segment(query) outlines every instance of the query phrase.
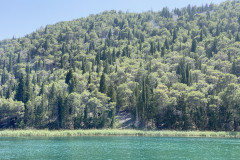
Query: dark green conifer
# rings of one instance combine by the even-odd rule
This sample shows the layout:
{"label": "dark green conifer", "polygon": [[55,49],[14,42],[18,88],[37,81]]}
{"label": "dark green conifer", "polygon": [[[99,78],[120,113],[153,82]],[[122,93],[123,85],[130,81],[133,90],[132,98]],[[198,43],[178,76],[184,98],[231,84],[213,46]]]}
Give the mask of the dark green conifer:
{"label": "dark green conifer", "polygon": [[111,98],[110,101],[111,102],[116,102],[116,92],[112,83],[110,83],[110,87],[109,85],[107,96]]}
{"label": "dark green conifer", "polygon": [[66,85],[67,84],[69,84],[71,79],[73,78],[73,70],[71,69],[67,72],[65,80]]}
{"label": "dark green conifer", "polygon": [[197,44],[196,40],[194,39],[193,38],[192,43],[191,52],[196,52]]}
{"label": "dark green conifer", "polygon": [[165,53],[166,55],[166,51],[165,47],[162,47],[161,50],[161,57],[164,57]]}
{"label": "dark green conifer", "polygon": [[99,91],[102,93],[107,93],[107,87],[106,80],[105,73],[103,73],[100,80],[100,84]]}
{"label": "dark green conifer", "polygon": [[24,99],[24,94],[25,84],[25,80],[23,75],[21,75],[19,79],[18,84],[16,91],[15,98],[17,101],[23,101]]}
{"label": "dark green conifer", "polygon": [[21,63],[21,58],[20,51],[18,54],[17,63]]}
{"label": "dark green conifer", "polygon": [[169,43],[167,38],[166,37],[164,44],[164,48],[168,50],[169,50]]}

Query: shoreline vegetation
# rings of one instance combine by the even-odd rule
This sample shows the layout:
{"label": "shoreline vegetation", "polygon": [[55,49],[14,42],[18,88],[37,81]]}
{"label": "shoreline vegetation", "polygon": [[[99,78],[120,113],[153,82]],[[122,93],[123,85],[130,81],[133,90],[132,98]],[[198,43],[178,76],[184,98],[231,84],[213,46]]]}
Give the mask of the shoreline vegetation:
{"label": "shoreline vegetation", "polygon": [[96,130],[92,129],[90,130],[1,130],[0,133],[0,137],[55,137],[86,136],[146,136],[167,137],[202,137],[223,138],[240,138],[240,132],[232,132],[218,131],[220,132],[214,131],[169,131],[171,130],[155,131],[136,130],[130,129],[126,130],[116,129],[108,129]]}

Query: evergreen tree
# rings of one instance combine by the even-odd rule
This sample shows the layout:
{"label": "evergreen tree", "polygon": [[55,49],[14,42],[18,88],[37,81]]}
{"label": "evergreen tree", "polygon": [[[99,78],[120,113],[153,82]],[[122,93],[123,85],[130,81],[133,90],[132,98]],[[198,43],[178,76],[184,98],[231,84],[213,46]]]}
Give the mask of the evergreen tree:
{"label": "evergreen tree", "polygon": [[162,47],[161,50],[161,57],[164,57],[165,53],[166,55],[166,51],[165,47]]}
{"label": "evergreen tree", "polygon": [[155,42],[151,42],[150,45],[150,53],[153,55],[156,51],[156,49]]}
{"label": "evergreen tree", "polygon": [[111,116],[110,114],[111,120],[110,127],[113,128],[115,127],[115,120],[116,122],[115,117],[116,111],[116,107],[112,107],[114,108],[111,108]]}
{"label": "evergreen tree", "polygon": [[219,36],[220,35],[219,26],[217,24],[216,32],[216,36]]}
{"label": "evergreen tree", "polygon": [[232,74],[237,75],[237,70],[236,67],[237,69],[236,65],[236,61],[235,58],[232,64]]}
{"label": "evergreen tree", "polygon": [[104,68],[103,72],[106,74],[110,73],[109,72],[109,65],[108,61],[107,63],[108,59],[106,59]]}
{"label": "evergreen tree", "polygon": [[11,96],[12,92],[12,87],[13,86],[9,85],[6,95],[6,97],[8,100]]}
{"label": "evergreen tree", "polygon": [[173,38],[172,42],[174,43],[177,37],[177,32],[176,28],[174,28],[173,33]]}
{"label": "evergreen tree", "polygon": [[200,35],[200,41],[203,41],[203,30],[201,30]]}
{"label": "evergreen tree", "polygon": [[239,32],[236,37],[236,40],[235,41],[239,42],[240,41]]}
{"label": "evergreen tree", "polygon": [[217,51],[217,38],[215,38],[212,45],[211,51],[215,53],[216,55]]}
{"label": "evergreen tree", "polygon": [[39,91],[39,96],[42,96],[45,92],[45,82],[43,82],[41,86],[40,93]]}
{"label": "evergreen tree", "polygon": [[164,44],[164,48],[168,50],[169,50],[169,43],[167,38],[166,37]]}
{"label": "evergreen tree", "polygon": [[18,54],[17,63],[21,63],[21,58],[20,51]]}
{"label": "evergreen tree", "polygon": [[73,70],[71,69],[67,72],[65,80],[66,85],[67,84],[69,84],[71,79],[73,78]]}
{"label": "evergreen tree", "polygon": [[28,73],[26,77],[25,87],[24,90],[24,94],[23,101],[24,103],[28,102],[31,98],[32,94],[32,90],[30,77],[30,73]]}
{"label": "evergreen tree", "polygon": [[1,83],[3,86],[6,82],[6,69],[4,67],[3,72],[1,78]]}
{"label": "evergreen tree", "polygon": [[196,40],[194,39],[193,38],[192,43],[191,52],[196,52],[197,44]]}
{"label": "evergreen tree", "polygon": [[68,86],[69,90],[69,93],[75,92],[77,87],[77,81],[76,77],[75,77],[71,78],[71,79],[69,83],[69,88]]}
{"label": "evergreen tree", "polygon": [[112,61],[115,62],[116,62],[116,56],[115,49],[114,47],[112,54]]}
{"label": "evergreen tree", "polygon": [[87,105],[84,109],[84,119],[83,120],[85,128],[89,128],[88,117],[88,109]]}
{"label": "evergreen tree", "polygon": [[157,51],[160,52],[161,48],[159,40],[158,39]]}
{"label": "evergreen tree", "polygon": [[13,65],[12,64],[12,53],[11,51],[9,58],[9,63],[8,72],[10,73],[12,70]]}
{"label": "evergreen tree", "polygon": [[35,124],[35,128],[41,129],[43,125],[43,107],[41,104],[40,106],[36,106],[34,110],[35,110],[34,115],[35,119],[34,126]]}
{"label": "evergreen tree", "polygon": [[110,29],[108,33],[108,39],[111,39],[112,35],[112,30]]}
{"label": "evergreen tree", "polygon": [[116,102],[116,92],[112,83],[111,82],[109,88],[108,86],[108,91],[107,96],[110,97],[110,102]]}
{"label": "evergreen tree", "polygon": [[65,99],[66,96],[63,94],[65,93],[61,94],[58,97],[58,102],[57,106],[58,110],[58,123],[60,128],[64,129],[68,126],[66,126],[67,122],[67,119],[69,115],[69,109],[65,102],[66,102]]}
{"label": "evergreen tree", "polygon": [[89,71],[88,84],[88,85],[92,83],[92,79],[91,74]]}
{"label": "evergreen tree", "polygon": [[24,94],[25,84],[25,80],[23,75],[21,75],[19,79],[18,84],[16,91],[15,98],[17,101],[23,101],[24,99]]}
{"label": "evergreen tree", "polygon": [[87,71],[87,60],[86,59],[87,58],[83,59],[82,64],[82,74],[85,74]]}
{"label": "evergreen tree", "polygon": [[106,80],[105,73],[103,73],[100,80],[100,84],[99,91],[102,93],[107,93],[107,87]]}

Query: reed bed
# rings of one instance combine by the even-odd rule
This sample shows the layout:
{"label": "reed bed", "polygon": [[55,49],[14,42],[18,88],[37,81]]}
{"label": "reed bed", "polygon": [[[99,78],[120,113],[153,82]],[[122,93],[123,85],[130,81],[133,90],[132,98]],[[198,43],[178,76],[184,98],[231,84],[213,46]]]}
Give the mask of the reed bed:
{"label": "reed bed", "polygon": [[215,137],[236,138],[240,138],[240,132],[226,132],[220,131],[222,132],[208,131],[170,131],[172,130],[154,131],[136,130],[130,129],[126,130],[116,129],[104,129],[100,130],[4,130],[0,131],[0,137],[25,137],[29,136],[32,137],[36,136],[43,137],[56,137],[77,136],[148,136],[169,137]]}

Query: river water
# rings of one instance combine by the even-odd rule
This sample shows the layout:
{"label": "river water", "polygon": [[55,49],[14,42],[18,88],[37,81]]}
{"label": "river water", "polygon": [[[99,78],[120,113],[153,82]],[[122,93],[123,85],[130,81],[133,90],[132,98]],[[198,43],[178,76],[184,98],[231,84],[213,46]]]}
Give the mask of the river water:
{"label": "river water", "polygon": [[59,159],[60,160],[113,160],[152,160],[156,159],[158,160],[197,159],[206,159],[223,160],[240,159],[240,139],[210,138],[181,138],[159,137],[146,137],[124,136],[95,136],[91,137],[85,136],[83,137],[59,137],[55,138],[37,137],[22,137],[18,138],[14,137],[0,137],[0,159],[3,160],[7,159],[26,160],[46,160],[50,159],[55,160]]}

